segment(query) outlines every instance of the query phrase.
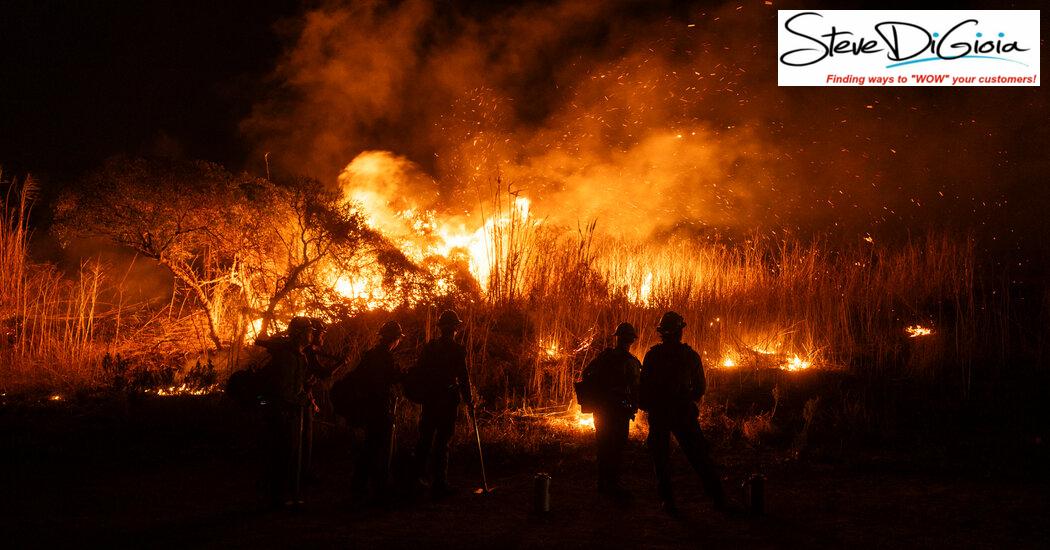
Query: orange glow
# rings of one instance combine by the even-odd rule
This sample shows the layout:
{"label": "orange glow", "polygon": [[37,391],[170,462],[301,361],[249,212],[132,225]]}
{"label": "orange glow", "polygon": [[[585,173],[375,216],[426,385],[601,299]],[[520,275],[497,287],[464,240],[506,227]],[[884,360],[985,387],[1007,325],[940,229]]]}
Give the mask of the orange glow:
{"label": "orange glow", "polygon": [[560,348],[557,341],[552,338],[549,338],[540,342],[540,350],[544,357],[549,360],[557,359],[560,355]]}
{"label": "orange glow", "polygon": [[147,390],[143,393],[152,393],[161,396],[172,396],[185,395],[202,396],[221,392],[217,384],[205,387],[192,387],[184,383],[178,386],[171,386]]}
{"label": "orange glow", "polygon": [[760,348],[750,350],[756,355],[742,357],[731,352],[725,353],[717,364],[719,368],[728,369],[736,368],[743,364],[753,368],[777,368],[792,372],[804,370],[810,368],[814,362],[812,358],[804,358],[797,353],[781,354]]}
{"label": "orange glow", "polygon": [[644,305],[649,305],[651,297],[653,285],[653,273],[650,271],[645,275],[637,289],[631,288],[628,289],[628,298],[632,303]]}
{"label": "orange glow", "polygon": [[782,368],[789,371],[798,371],[806,369],[811,366],[811,362],[803,360],[796,354],[790,359],[787,362]]}
{"label": "orange glow", "polygon": [[[537,226],[540,222],[532,218],[532,201],[526,196],[516,195],[505,205],[487,205],[479,210],[494,213],[483,218],[464,213],[444,214],[437,206],[426,202],[435,198],[408,192],[422,180],[432,183],[427,176],[421,175],[411,162],[386,151],[367,151],[360,154],[345,167],[339,178],[344,202],[357,205],[367,224],[381,233],[414,263],[425,266],[428,259],[463,260],[483,291],[487,290],[496,264],[502,261],[512,250],[511,236],[517,231]],[[330,276],[332,286],[338,295],[355,302],[366,309],[377,309],[395,305],[388,302],[396,296],[401,299],[404,295],[395,289],[384,288],[383,275],[373,265],[363,267],[359,273],[352,275],[335,272]],[[439,278],[437,291],[449,290],[450,283],[432,270],[432,274]],[[418,303],[419,296],[408,297],[410,306]]]}
{"label": "orange glow", "polygon": [[932,334],[932,329],[923,326],[917,325],[907,326],[905,330],[909,337],[914,338],[926,336]]}
{"label": "orange glow", "polygon": [[355,303],[366,309],[377,309],[386,305],[387,294],[383,285],[382,274],[371,265],[360,270],[357,276],[353,277],[333,271],[329,278],[334,292],[343,298]]}
{"label": "orange glow", "polygon": [[577,413],[577,422],[578,426],[582,429],[589,430],[593,430],[595,426],[593,414],[589,413],[584,414],[582,413]]}
{"label": "orange glow", "polygon": [[[449,266],[462,266],[483,297],[499,300],[507,296],[526,295],[550,277],[521,274],[523,269],[533,269],[532,256],[557,259],[545,246],[562,246],[564,239],[556,226],[545,226],[532,199],[509,187],[488,201],[480,200],[474,209],[450,211],[436,191],[442,187],[409,160],[386,151],[364,151],[348,163],[338,178],[343,201],[362,212],[366,223],[416,266],[429,271],[428,285],[417,285],[390,278],[378,262],[365,258],[357,266],[332,263],[320,266],[332,298],[346,301],[355,310],[391,310],[402,305],[417,306],[442,293],[456,291],[461,280],[450,276]],[[594,250],[586,265],[595,277],[634,306],[652,308],[669,300],[697,300],[701,295],[677,296],[678,288],[700,293],[724,293],[765,286],[771,282],[760,257],[751,257],[717,247],[699,247],[694,241],[673,239],[662,243],[644,243],[604,234],[594,240]],[[720,350],[717,368],[776,368],[796,372],[813,366],[816,357],[797,351],[819,347],[802,322],[771,327],[741,325],[741,319],[721,316],[692,321],[692,325],[711,328],[724,345],[733,342],[734,348]],[[562,361],[574,347],[590,345],[591,338],[543,336],[535,342],[539,361]]]}
{"label": "orange glow", "polygon": [[260,337],[260,334],[263,322],[263,318],[258,318],[249,322],[245,331],[244,341],[247,343],[251,343]]}
{"label": "orange glow", "polygon": [[593,413],[582,413],[579,405],[573,403],[569,408],[562,412],[543,415],[545,423],[553,427],[561,428],[583,433],[592,432],[595,428],[595,421]]}

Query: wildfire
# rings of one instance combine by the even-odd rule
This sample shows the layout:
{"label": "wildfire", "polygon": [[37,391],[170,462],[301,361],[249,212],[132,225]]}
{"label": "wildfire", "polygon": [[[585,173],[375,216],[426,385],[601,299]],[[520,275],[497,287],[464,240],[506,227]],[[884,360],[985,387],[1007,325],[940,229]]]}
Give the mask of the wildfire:
{"label": "wildfire", "polygon": [[539,343],[540,350],[544,357],[549,360],[553,360],[558,358],[560,354],[560,347],[557,341],[552,338],[550,338]]}
{"label": "wildfire", "polygon": [[345,274],[333,273],[331,277],[333,290],[342,297],[359,304],[365,309],[376,309],[384,306],[388,296],[383,285],[382,274],[372,266],[366,266],[356,278]]}
{"label": "wildfire", "polygon": [[550,426],[562,429],[568,429],[580,432],[589,432],[595,430],[595,421],[593,413],[582,413],[580,407],[574,403],[567,408],[560,408],[556,410],[550,410],[546,412],[539,412],[528,415],[543,418],[544,422]]}
{"label": "wildfire", "polygon": [[781,368],[789,371],[798,371],[806,369],[811,366],[811,362],[801,359],[796,353],[792,358],[788,360],[786,364]]}
{"label": "wildfire", "polygon": [[[532,201],[527,197],[515,194],[508,204],[495,206],[493,214],[479,220],[468,215],[443,215],[433,205],[417,202],[430,194],[407,192],[409,188],[427,180],[409,161],[385,151],[366,151],[354,158],[346,167],[339,178],[345,202],[357,204],[366,218],[366,223],[381,233],[414,263],[426,266],[428,259],[463,260],[483,291],[487,291],[494,266],[512,247],[509,241],[517,229],[540,225],[532,216]],[[350,274],[333,272],[329,278],[334,292],[366,309],[383,308],[394,294],[385,288],[382,273],[373,266],[364,266],[359,273]],[[450,283],[431,268],[437,279],[438,291],[445,290]]]}
{"label": "wildfire", "polygon": [[925,336],[932,334],[932,329],[919,325],[908,326],[905,330],[910,338],[915,338]]}
{"label": "wildfire", "polygon": [[190,386],[184,383],[178,386],[171,386],[147,390],[143,393],[151,393],[160,396],[175,396],[184,395],[201,396],[221,392],[218,385],[214,385],[202,387],[196,386]]}
{"label": "wildfire", "polygon": [[514,202],[514,206],[519,218],[526,221],[530,216],[531,202],[528,198],[521,196],[516,196]]}
{"label": "wildfire", "polygon": [[770,346],[755,346],[747,347],[742,350],[736,349],[724,350],[717,364],[718,368],[729,369],[737,368],[742,365],[747,365],[753,368],[774,368],[794,372],[804,370],[813,365],[813,357],[791,352],[785,353],[775,350],[781,346],[778,344]]}
{"label": "wildfire", "polygon": [[245,333],[245,342],[248,343],[254,342],[259,337],[262,328],[263,320],[262,318],[257,318],[248,323]]}
{"label": "wildfire", "polygon": [[653,287],[653,272],[649,271],[644,277],[641,283],[636,290],[631,287],[628,291],[628,299],[635,304],[649,305]]}
{"label": "wildfire", "polygon": [[[445,270],[449,263],[464,262],[483,293],[500,291],[505,286],[519,283],[503,276],[504,265],[520,262],[518,248],[541,223],[534,217],[532,200],[512,191],[480,207],[481,217],[461,212],[450,213],[442,211],[437,196],[422,189],[437,190],[436,184],[409,161],[386,151],[366,151],[354,158],[338,177],[344,200],[357,206],[366,217],[366,222],[414,263],[431,271],[435,291],[451,290],[452,279]],[[595,265],[608,279],[611,287],[623,289],[629,302],[642,306],[653,306],[653,293],[665,284],[671,273],[689,272],[698,282],[707,276],[708,265],[685,253],[682,247],[673,245],[655,250],[637,249],[628,246],[613,247],[607,263]],[[366,262],[358,268],[340,268],[332,265],[326,276],[335,295],[351,302],[355,307],[369,310],[395,307],[406,301],[411,305],[427,298],[423,290],[392,287],[379,264]],[[812,366],[812,358],[791,351],[791,341],[783,339],[795,329],[789,328],[751,340],[752,344],[722,354],[717,366],[729,369],[753,363],[755,367],[800,371]],[[541,361],[558,361],[567,354],[555,337],[547,337],[537,343],[537,353]],[[585,428],[593,427],[593,418],[576,411],[569,421]],[[705,324],[722,326],[721,316]],[[257,323],[253,322],[248,332],[258,332]],[[498,282],[500,289],[489,289]]]}
{"label": "wildfire", "polygon": [[587,430],[588,429],[594,429],[594,419],[593,414],[589,413],[584,414],[577,411],[576,416],[576,422],[579,428]]}

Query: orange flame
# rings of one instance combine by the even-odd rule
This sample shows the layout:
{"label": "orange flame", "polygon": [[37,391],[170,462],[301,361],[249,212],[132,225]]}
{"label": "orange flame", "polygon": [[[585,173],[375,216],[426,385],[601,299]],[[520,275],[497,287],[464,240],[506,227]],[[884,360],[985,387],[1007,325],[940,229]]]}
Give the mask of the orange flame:
{"label": "orange flame", "polygon": [[905,330],[910,338],[915,338],[925,336],[932,334],[932,329],[919,325],[908,326]]}
{"label": "orange flame", "polygon": [[[339,177],[344,201],[357,204],[364,216],[368,225],[379,231],[415,263],[423,265],[428,258],[465,259],[470,272],[483,290],[487,288],[497,256],[504,249],[506,229],[515,224],[539,224],[531,218],[532,201],[524,196],[515,196],[508,210],[479,221],[468,215],[442,216],[434,204],[419,203],[420,192],[405,192],[419,186],[422,180],[436,189],[436,184],[426,176],[419,174],[410,161],[384,151],[367,151],[360,154],[349,163]],[[365,309],[375,309],[383,306],[389,296],[380,273],[366,268],[357,274],[333,273],[330,281],[336,293],[345,298],[363,303]],[[439,285],[449,285],[448,281],[439,279]]]}
{"label": "orange flame", "polygon": [[593,430],[595,427],[593,414],[589,413],[583,413],[577,412],[577,416],[576,419],[578,427],[585,430]]}

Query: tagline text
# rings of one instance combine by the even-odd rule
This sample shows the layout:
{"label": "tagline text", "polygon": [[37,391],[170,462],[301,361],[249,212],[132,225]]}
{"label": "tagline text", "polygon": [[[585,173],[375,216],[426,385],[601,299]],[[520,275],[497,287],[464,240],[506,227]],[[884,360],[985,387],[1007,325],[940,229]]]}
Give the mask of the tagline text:
{"label": "tagline text", "polygon": [[1006,75],[968,75],[944,74],[879,75],[833,74],[826,75],[825,85],[885,86],[902,85],[970,86],[1038,84],[1038,75],[1034,73],[1026,76]]}

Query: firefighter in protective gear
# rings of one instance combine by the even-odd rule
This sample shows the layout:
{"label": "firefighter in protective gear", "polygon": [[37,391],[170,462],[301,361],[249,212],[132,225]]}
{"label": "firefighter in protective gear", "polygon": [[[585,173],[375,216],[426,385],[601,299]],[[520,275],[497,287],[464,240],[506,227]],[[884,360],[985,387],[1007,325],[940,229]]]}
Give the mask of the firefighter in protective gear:
{"label": "firefighter in protective gear", "polygon": [[375,503],[386,502],[390,467],[395,409],[397,398],[393,391],[394,386],[401,380],[402,373],[392,353],[403,335],[401,327],[396,321],[390,321],[380,326],[378,343],[363,354],[357,367],[350,374],[353,378],[356,400],[355,407],[360,413],[353,421],[364,428],[365,436],[362,450],[358,457],[352,482],[352,489],[358,495]]}
{"label": "firefighter in protective gear", "polygon": [[431,494],[434,498],[441,498],[453,493],[447,479],[450,445],[454,432],[460,400],[472,408],[473,402],[466,364],[466,349],[453,339],[462,322],[454,311],[446,310],[440,316],[437,323],[441,336],[426,343],[413,370],[427,387],[422,404],[422,409],[419,427],[419,439],[415,451],[416,465],[420,486],[425,486],[429,466]]}
{"label": "firefighter in protective gear", "polygon": [[630,422],[634,417],[637,410],[638,387],[641,365],[630,349],[638,338],[637,332],[631,324],[625,322],[618,325],[614,333],[615,346],[604,350],[586,366],[582,374],[583,381],[589,385],[593,403],[598,469],[598,488],[601,493],[620,498],[627,498],[631,495],[620,484],[620,471],[623,453],[628,444]]}
{"label": "firefighter in protective gear", "polygon": [[303,504],[303,483],[309,442],[306,427],[309,403],[306,386],[308,373],[308,362],[305,351],[312,341],[312,329],[309,318],[295,317],[289,323],[286,337],[281,338],[259,339],[255,344],[266,348],[272,358],[262,372],[265,397],[264,415],[268,434],[268,474],[273,504],[280,506],[294,506]]}
{"label": "firefighter in protective gear", "polygon": [[312,461],[312,448],[315,417],[319,414],[323,415],[332,413],[329,395],[328,384],[333,375],[343,365],[343,360],[330,354],[325,351],[325,337],[327,333],[327,327],[324,322],[316,318],[309,318],[313,335],[310,344],[304,351],[307,361],[307,376],[306,389],[309,405],[306,409],[304,419],[304,432],[303,471],[307,482],[316,481],[316,476],[311,467]]}
{"label": "firefighter in protective gear", "polygon": [[643,361],[640,385],[640,408],[646,411],[649,425],[648,445],[654,465],[660,499],[665,510],[672,514],[677,512],[672,489],[669,463],[670,459],[670,436],[673,435],[690,463],[701,479],[706,492],[718,509],[725,509],[725,496],[717,468],[710,456],[709,447],[699,424],[699,411],[697,404],[706,390],[705,378],[700,356],[689,346],[682,342],[682,333],[686,323],[680,315],[674,312],[667,312],[662,317],[657,329],[662,342],[652,347],[646,354]]}

